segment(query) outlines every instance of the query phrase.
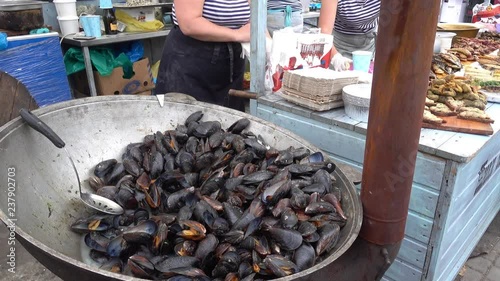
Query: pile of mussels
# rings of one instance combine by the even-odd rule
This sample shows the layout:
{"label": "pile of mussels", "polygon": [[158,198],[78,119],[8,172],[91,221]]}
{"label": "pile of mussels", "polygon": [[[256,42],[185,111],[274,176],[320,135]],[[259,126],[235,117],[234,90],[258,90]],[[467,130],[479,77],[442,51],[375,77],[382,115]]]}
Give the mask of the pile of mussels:
{"label": "pile of mussels", "polygon": [[147,279],[190,280],[247,280],[270,279],[287,276],[308,268],[322,260],[337,244],[341,230],[347,219],[341,208],[341,193],[332,174],[336,165],[324,160],[321,152],[311,153],[308,149],[291,147],[282,151],[269,147],[264,140],[246,129],[251,122],[247,119],[240,119],[224,131],[218,121],[201,121],[204,114],[200,111],[190,115],[185,122],[174,130],[147,135],[142,143],[129,144],[120,162],[112,158],[98,164],[88,182],[97,194],[115,201],[125,209],[124,214],[117,216],[98,214],[77,221],[70,227],[74,232],[83,233],[86,245],[91,248],[90,257],[104,269]]}

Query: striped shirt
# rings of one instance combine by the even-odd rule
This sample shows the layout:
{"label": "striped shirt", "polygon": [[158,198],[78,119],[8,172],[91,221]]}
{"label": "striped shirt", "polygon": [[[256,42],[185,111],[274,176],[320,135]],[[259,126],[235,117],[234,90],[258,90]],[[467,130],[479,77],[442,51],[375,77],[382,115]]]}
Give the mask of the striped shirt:
{"label": "striped shirt", "polygon": [[365,34],[375,29],[378,23],[378,19],[380,12],[380,6],[381,0],[339,0],[338,3],[336,18],[334,28],[338,32],[346,34]]}
{"label": "striped shirt", "polygon": [[267,5],[267,9],[270,10],[284,10],[286,6],[291,6],[293,12],[294,11],[302,11],[302,4],[300,0],[268,0]]}
{"label": "striped shirt", "polygon": [[[248,0],[205,0],[204,3],[202,16],[206,19],[215,24],[229,28],[236,29],[248,23],[250,19],[250,6]],[[176,17],[175,10],[175,3],[172,8],[172,12],[173,20],[175,25],[179,25]]]}

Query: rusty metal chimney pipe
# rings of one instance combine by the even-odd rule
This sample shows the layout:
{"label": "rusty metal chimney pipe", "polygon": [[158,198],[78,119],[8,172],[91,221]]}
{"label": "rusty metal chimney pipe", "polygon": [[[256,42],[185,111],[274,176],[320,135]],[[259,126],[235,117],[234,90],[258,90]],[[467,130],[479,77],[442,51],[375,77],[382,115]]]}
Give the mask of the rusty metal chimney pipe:
{"label": "rusty metal chimney pipe", "polygon": [[374,244],[383,245],[398,243],[403,240],[413,178],[419,138],[431,63],[439,9],[439,1],[431,0],[382,0],[375,61],[375,66],[363,170],[361,197],[364,209],[364,217],[360,237]]}

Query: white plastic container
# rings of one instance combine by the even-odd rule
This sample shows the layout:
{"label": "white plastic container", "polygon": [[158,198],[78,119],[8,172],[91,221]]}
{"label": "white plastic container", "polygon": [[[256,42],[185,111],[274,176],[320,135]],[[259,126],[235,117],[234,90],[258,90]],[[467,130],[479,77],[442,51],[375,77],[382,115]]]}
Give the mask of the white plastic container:
{"label": "white plastic container", "polygon": [[446,53],[448,49],[452,48],[451,47],[453,38],[456,36],[456,33],[448,32],[437,32],[436,37],[439,37],[441,42],[441,48],[440,52],[442,53]]}
{"label": "white plastic container", "polygon": [[370,101],[372,84],[355,84],[344,87],[342,92],[342,96],[344,103],[345,111],[348,116],[353,119],[362,122],[368,122]]}
{"label": "white plastic container", "polygon": [[77,16],[63,17],[58,16],[57,18],[58,20],[61,32],[62,35],[65,36],[69,34],[74,34],[79,32],[79,17]]}
{"label": "white plastic container", "polygon": [[57,15],[60,17],[75,17],[77,16],[76,7],[76,0],[54,0],[53,2],[55,6],[57,11]]}

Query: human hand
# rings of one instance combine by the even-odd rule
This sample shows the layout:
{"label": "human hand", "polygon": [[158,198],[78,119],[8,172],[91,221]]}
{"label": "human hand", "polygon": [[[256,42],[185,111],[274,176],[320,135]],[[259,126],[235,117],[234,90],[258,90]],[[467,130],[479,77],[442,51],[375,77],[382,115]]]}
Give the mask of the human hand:
{"label": "human hand", "polygon": [[331,61],[334,70],[337,71],[344,71],[349,69],[350,68],[350,64],[352,61],[353,60],[343,57],[340,53],[336,53],[333,57]]}
{"label": "human hand", "polygon": [[237,42],[244,43],[250,42],[250,23],[248,23],[238,29],[235,30],[236,33],[235,37],[235,41]]}

